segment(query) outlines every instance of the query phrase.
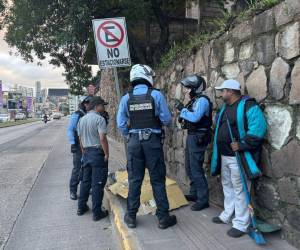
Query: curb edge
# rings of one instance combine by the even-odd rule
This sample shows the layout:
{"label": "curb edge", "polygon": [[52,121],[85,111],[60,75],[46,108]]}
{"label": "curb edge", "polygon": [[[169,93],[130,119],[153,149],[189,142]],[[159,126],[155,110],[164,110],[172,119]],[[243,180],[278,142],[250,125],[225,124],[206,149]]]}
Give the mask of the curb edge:
{"label": "curb edge", "polygon": [[105,190],[105,192],[109,206],[109,207],[111,214],[110,219],[116,232],[121,244],[120,244],[123,250],[138,250],[138,244],[132,232],[127,227],[123,222],[124,212],[122,209],[122,204],[118,201],[116,197],[115,197],[107,190]]}

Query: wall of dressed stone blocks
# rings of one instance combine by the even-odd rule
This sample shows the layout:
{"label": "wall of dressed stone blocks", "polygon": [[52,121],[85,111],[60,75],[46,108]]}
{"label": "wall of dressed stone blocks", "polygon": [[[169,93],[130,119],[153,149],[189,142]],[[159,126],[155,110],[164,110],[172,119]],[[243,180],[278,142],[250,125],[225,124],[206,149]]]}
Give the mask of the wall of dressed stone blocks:
{"label": "wall of dressed stone blocks", "polygon": [[[260,180],[255,182],[256,207],[261,217],[268,221],[283,226],[282,236],[295,246],[300,247],[300,0],[286,0],[273,8],[235,26],[232,30],[207,43],[193,54],[189,54],[177,60],[164,71],[158,72],[155,87],[161,89],[165,94],[172,110],[174,97],[187,101],[187,97],[183,95],[179,80],[186,75],[197,73],[207,78],[208,86],[206,93],[213,101],[215,112],[219,109],[222,103],[219,93],[215,92],[214,87],[220,85],[224,79],[233,78],[240,81],[244,94],[254,97],[263,106],[268,123],[268,133],[263,147],[262,164],[264,175]],[[174,115],[173,122],[173,128],[166,131],[165,156],[169,176],[175,178],[186,192],[189,182],[186,176],[184,164],[184,151],[187,132],[181,129]],[[115,139],[122,140],[116,129],[114,120],[117,107],[117,100],[111,71],[103,71],[100,93],[110,104],[109,110],[112,119],[110,133]],[[222,206],[222,190],[219,177],[210,177],[209,170],[209,161],[212,150],[208,150],[205,160],[205,166],[209,182],[211,201]]]}

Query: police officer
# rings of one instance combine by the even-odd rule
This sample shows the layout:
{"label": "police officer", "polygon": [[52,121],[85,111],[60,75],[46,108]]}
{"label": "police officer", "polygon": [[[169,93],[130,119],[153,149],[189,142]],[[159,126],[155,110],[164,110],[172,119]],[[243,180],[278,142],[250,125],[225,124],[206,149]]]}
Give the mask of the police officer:
{"label": "police officer", "polygon": [[140,198],[141,188],[145,172],[145,166],[147,166],[149,173],[155,201],[157,206],[156,214],[159,221],[159,228],[164,229],[176,224],[178,219],[173,215],[169,216],[169,205],[167,197],[165,184],[166,176],[166,167],[164,161],[162,138],[162,125],[168,126],[171,122],[171,115],[164,97],[159,91],[153,88],[153,78],[155,74],[149,66],[138,64],[133,66],[130,72],[130,79],[133,89],[121,99],[117,116],[117,125],[123,135],[127,136],[128,140],[128,163],[127,167],[128,173],[129,188],[127,204],[127,212],[125,215],[124,220],[129,228],[136,228],[136,217],[140,204]]}
{"label": "police officer", "polygon": [[79,143],[79,140],[77,130],[77,125],[79,121],[80,118],[84,116],[89,109],[89,102],[91,98],[92,97],[86,96],[81,96],[79,99],[79,105],[78,110],[71,115],[69,125],[67,130],[67,134],[69,142],[71,145],[71,152],[73,155],[73,167],[70,181],[69,185],[70,191],[70,198],[73,200],[77,200],[77,189],[79,182],[79,176],[81,165],[81,161],[82,155]]}
{"label": "police officer", "polygon": [[190,180],[190,194],[186,195],[187,200],[196,202],[190,209],[194,211],[199,211],[205,208],[209,207],[209,194],[208,185],[203,168],[204,157],[206,148],[210,141],[210,130],[212,123],[212,105],[209,98],[201,93],[206,87],[206,83],[204,79],[197,75],[191,75],[181,80],[185,94],[189,93],[190,99],[189,103],[184,107],[178,100],[175,107],[180,111],[179,119],[184,129],[188,130],[185,155],[186,161],[186,166],[187,174]]}
{"label": "police officer", "polygon": [[81,148],[83,154],[82,167],[82,178],[80,186],[80,195],[78,201],[78,208],[77,215],[81,216],[89,210],[87,203],[89,196],[90,189],[92,188],[92,204],[93,220],[97,221],[108,216],[108,210],[102,210],[102,202],[104,194],[104,188],[107,181],[108,169],[109,149],[106,135],[107,133],[107,123],[104,117],[100,116],[105,110],[104,105],[108,104],[100,97],[96,96],[91,99],[90,104],[91,110],[82,118],[80,120],[78,124],[78,132]]}

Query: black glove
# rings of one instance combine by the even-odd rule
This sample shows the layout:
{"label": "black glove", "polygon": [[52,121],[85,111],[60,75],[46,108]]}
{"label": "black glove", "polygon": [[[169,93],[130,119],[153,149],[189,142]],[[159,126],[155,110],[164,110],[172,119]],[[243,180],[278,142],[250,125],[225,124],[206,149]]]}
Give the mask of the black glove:
{"label": "black glove", "polygon": [[76,153],[78,149],[78,147],[74,144],[72,144],[71,147],[71,153]]}
{"label": "black glove", "polygon": [[103,111],[105,112],[101,113],[101,115],[105,120],[107,125],[109,121],[109,115],[107,111]]}
{"label": "black glove", "polygon": [[181,111],[184,107],[183,103],[179,100],[177,99],[174,100],[175,102],[174,106],[177,110]]}
{"label": "black glove", "polygon": [[182,130],[183,129],[187,129],[187,127],[186,120],[182,119],[184,118],[178,117],[178,121],[181,125]]}

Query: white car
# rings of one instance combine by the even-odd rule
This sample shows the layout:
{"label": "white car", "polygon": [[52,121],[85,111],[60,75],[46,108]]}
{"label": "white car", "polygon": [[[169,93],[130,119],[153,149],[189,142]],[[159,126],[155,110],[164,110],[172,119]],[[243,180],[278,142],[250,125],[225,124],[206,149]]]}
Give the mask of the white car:
{"label": "white car", "polygon": [[2,122],[6,122],[10,120],[9,117],[9,115],[7,114],[0,114],[0,124]]}
{"label": "white car", "polygon": [[61,114],[59,113],[54,113],[52,116],[53,119],[61,119]]}
{"label": "white car", "polygon": [[17,113],[15,117],[15,120],[25,120],[26,119],[26,115],[23,113]]}

